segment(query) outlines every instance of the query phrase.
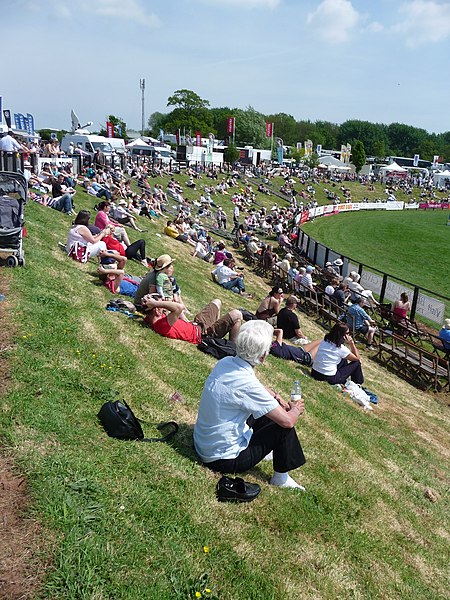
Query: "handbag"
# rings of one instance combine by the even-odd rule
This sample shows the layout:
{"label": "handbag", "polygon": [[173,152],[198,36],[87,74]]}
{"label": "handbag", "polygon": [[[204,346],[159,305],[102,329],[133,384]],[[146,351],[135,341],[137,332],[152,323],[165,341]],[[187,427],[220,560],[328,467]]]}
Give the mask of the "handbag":
{"label": "handbag", "polygon": [[109,401],[103,404],[97,416],[102,424],[108,436],[124,440],[136,440],[144,442],[163,442],[167,441],[173,437],[179,428],[178,424],[174,421],[158,424],[157,429],[161,431],[168,427],[172,429],[164,435],[157,438],[145,438],[140,423],[127,403],[124,401]]}
{"label": "handbag", "polygon": [[90,252],[87,247],[87,246],[82,244],[77,241],[75,241],[70,247],[68,254],[68,258],[69,257],[78,262],[82,263],[86,263],[90,256]]}

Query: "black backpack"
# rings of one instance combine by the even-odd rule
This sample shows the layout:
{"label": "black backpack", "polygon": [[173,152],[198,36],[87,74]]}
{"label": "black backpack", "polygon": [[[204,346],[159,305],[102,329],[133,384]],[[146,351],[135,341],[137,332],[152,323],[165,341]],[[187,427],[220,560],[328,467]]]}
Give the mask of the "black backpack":
{"label": "black backpack", "polygon": [[202,340],[200,344],[196,347],[203,352],[211,355],[218,359],[223,358],[227,356],[236,356],[236,346],[234,342],[227,340],[219,338],[215,338],[207,336],[202,336]]}
{"label": "black backpack", "polygon": [[160,431],[170,426],[171,430],[164,436],[157,438],[145,438],[141,425],[131,409],[125,401],[109,401],[104,403],[99,412],[98,417],[102,424],[108,436],[125,440],[137,440],[145,442],[160,442],[167,441],[175,435],[179,428],[177,422],[171,421],[158,425],[157,428]]}

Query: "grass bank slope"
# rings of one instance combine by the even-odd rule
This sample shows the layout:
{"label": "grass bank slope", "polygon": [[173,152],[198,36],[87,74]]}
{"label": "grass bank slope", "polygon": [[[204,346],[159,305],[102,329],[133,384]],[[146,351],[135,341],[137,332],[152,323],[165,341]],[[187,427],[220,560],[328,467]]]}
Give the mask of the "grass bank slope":
{"label": "grass bank slope", "polygon": [[[245,477],[262,485],[264,493],[249,506],[217,503],[214,493],[217,477],[198,464],[191,441],[201,387],[215,362],[190,345],[162,338],[122,314],[104,311],[110,293],[97,283],[94,262],[82,266],[67,259],[56,243],[65,239],[70,220],[62,215],[31,203],[27,208],[26,268],[9,271],[8,307],[15,326],[13,344],[3,352],[10,366],[11,380],[1,399],[0,438],[27,477],[33,502],[32,515],[52,539],[48,574],[39,597],[53,599],[168,599],[215,595],[225,600],[300,598],[443,598],[448,592],[448,503],[449,409],[367,360],[364,365],[368,386],[379,394],[380,406],[372,413],[365,413],[331,387],[314,381],[295,365],[272,358],[258,371],[262,381],[287,396],[293,379],[301,376],[307,409],[298,429],[309,462],[293,475],[307,487],[306,495],[268,486],[272,466],[265,462]],[[166,237],[157,237],[163,223],[157,222],[145,234],[151,256],[167,251],[176,258],[176,274],[186,301],[193,313],[213,297],[221,297],[226,310],[234,305],[236,298],[211,282],[208,264],[191,258],[188,247]],[[175,418],[180,424],[180,432],[170,444],[140,444],[109,439],[95,418],[102,402],[113,397],[125,398],[143,420],[147,435],[155,433],[152,423]],[[246,308],[253,308],[266,292],[268,285],[248,272],[248,288],[257,294],[255,301],[240,300]],[[324,334],[318,325],[302,316],[302,326],[311,338]],[[77,196],[77,208],[92,207],[93,201],[80,192]],[[178,389],[184,400],[174,404],[168,397]],[[128,268],[136,274],[145,272],[139,264]]]}

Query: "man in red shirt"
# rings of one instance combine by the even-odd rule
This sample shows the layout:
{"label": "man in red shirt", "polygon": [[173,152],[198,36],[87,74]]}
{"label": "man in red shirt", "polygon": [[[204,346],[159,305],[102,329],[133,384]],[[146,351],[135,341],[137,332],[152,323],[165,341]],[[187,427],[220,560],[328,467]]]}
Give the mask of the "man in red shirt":
{"label": "man in red shirt", "polygon": [[243,319],[241,310],[233,309],[220,318],[221,301],[217,299],[213,300],[201,310],[194,318],[194,322],[189,322],[179,319],[185,307],[182,302],[159,300],[151,296],[147,296],[142,299],[142,304],[147,310],[145,321],[154,331],[165,337],[186,341],[195,344],[200,344],[203,335],[222,339],[228,332],[230,341],[235,341]]}

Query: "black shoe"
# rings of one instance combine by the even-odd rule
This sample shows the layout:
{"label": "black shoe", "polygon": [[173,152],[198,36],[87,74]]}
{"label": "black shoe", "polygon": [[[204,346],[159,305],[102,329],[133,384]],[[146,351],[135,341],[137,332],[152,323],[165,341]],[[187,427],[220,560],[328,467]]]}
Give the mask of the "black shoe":
{"label": "black shoe", "polygon": [[238,477],[234,479],[224,476],[222,476],[218,483],[216,488],[218,500],[221,501],[249,502],[255,499],[260,494],[261,490],[260,486],[257,484],[252,484],[244,481],[242,478]]}

